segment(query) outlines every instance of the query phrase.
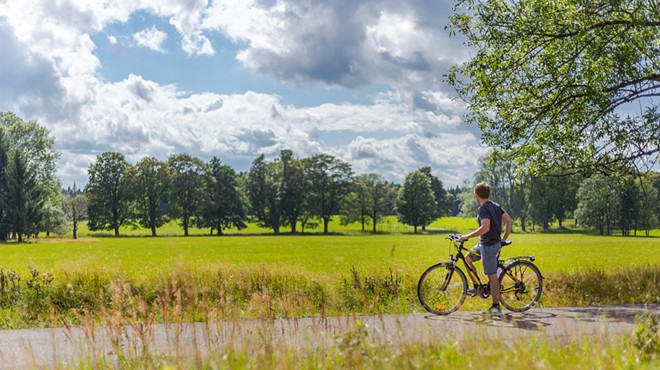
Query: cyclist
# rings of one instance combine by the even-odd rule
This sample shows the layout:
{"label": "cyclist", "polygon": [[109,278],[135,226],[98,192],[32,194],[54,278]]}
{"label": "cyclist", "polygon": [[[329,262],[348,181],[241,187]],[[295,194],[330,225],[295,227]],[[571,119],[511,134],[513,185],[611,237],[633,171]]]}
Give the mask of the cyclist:
{"label": "cyclist", "polygon": [[[497,276],[497,261],[502,241],[506,241],[512,230],[513,220],[500,205],[490,200],[490,185],[486,182],[480,182],[474,186],[474,192],[476,199],[479,204],[478,213],[478,218],[479,227],[472,232],[459,238],[459,242],[464,242],[471,238],[478,236],[480,237],[479,242],[465,258],[466,261],[471,269],[476,272],[473,262],[482,259],[483,269],[489,280],[493,305],[489,308],[488,312],[491,317],[501,317],[502,315],[499,304],[500,294],[500,285]],[[505,225],[504,235],[502,237],[502,221]],[[471,294],[477,293],[472,290]]]}

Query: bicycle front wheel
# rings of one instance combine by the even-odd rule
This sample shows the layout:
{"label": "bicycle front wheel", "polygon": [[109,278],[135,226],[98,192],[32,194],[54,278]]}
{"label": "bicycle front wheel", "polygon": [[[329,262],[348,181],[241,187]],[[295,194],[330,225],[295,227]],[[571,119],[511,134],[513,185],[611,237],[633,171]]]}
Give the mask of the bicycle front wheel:
{"label": "bicycle front wheel", "polygon": [[540,298],[542,291],[542,277],[540,272],[534,264],[528,261],[518,260],[507,265],[501,272],[499,276],[500,288],[500,301],[507,309],[517,312],[522,312],[528,310],[537,303]]}
{"label": "bicycle front wheel", "polygon": [[417,291],[420,302],[427,311],[439,315],[446,315],[457,310],[465,300],[467,288],[467,281],[464,273],[456,265],[443,262],[430,267],[422,275],[418,283]]}

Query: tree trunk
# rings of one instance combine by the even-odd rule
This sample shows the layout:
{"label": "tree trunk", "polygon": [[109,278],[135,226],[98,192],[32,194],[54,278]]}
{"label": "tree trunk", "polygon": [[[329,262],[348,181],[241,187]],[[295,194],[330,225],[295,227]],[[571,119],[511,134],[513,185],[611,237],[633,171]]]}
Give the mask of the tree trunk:
{"label": "tree trunk", "polygon": [[120,235],[119,232],[119,228],[120,227],[116,226],[114,228],[114,233],[115,237],[118,237]]}
{"label": "tree trunk", "polygon": [[156,231],[156,227],[152,225],[151,227],[152,237],[156,237],[157,235]]}
{"label": "tree trunk", "polygon": [[328,228],[329,221],[329,217],[323,217],[324,225],[324,234],[328,234],[329,232],[329,226]]}

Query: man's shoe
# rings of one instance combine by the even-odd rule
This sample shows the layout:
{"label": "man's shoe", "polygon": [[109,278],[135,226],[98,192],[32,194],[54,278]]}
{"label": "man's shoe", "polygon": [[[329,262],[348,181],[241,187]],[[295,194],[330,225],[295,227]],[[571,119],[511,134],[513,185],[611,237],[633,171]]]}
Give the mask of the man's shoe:
{"label": "man's shoe", "polygon": [[501,309],[497,306],[491,306],[488,311],[489,316],[492,318],[500,318],[502,317],[502,313]]}

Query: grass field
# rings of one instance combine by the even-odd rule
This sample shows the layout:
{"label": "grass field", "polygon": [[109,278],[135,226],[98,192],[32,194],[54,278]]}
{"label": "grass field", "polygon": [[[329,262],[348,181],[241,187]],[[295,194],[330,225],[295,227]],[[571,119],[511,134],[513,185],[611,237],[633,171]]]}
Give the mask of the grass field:
{"label": "grass field", "polygon": [[[69,317],[82,308],[98,313],[104,302],[112,303],[112,289],[119,295],[139,296],[151,305],[170,291],[185,290],[195,305],[202,301],[211,306],[223,301],[238,315],[244,317],[265,317],[330,314],[415,312],[422,310],[416,298],[416,283],[423,270],[435,263],[447,260],[450,253],[454,253],[445,237],[450,232],[466,233],[474,226],[473,219],[449,218],[434,223],[426,233],[414,234],[408,228],[390,223],[388,232],[362,233],[357,225],[343,226],[333,223],[334,234],[324,235],[319,232],[274,235],[269,231],[253,226],[245,230],[222,236],[204,236],[202,229],[194,236],[147,237],[146,230],[122,230],[122,234],[134,234],[130,237],[109,237],[82,231],[79,240],[62,237],[34,239],[27,243],[8,243],[0,246],[0,304],[6,316],[0,318],[0,326],[43,326],[52,304],[63,317]],[[509,238],[515,242],[503,250],[502,258],[521,255],[533,255],[546,281],[541,304],[550,305],[620,303],[659,300],[660,237],[605,237],[568,230],[549,233],[515,233]],[[480,300],[468,300],[462,309],[476,309],[488,303]],[[172,224],[162,230],[177,235],[178,226]],[[269,301],[267,309],[263,308],[263,300]],[[99,303],[99,295],[107,301]]]}
{"label": "grass field", "polygon": [[[348,273],[353,266],[362,271],[385,271],[391,269],[419,274],[433,263],[447,259],[450,252],[449,243],[443,238],[450,232],[467,232],[475,220],[451,218],[433,225],[428,229],[439,230],[421,234],[413,234],[409,232],[362,233],[350,228],[336,228],[341,234],[324,235],[317,232],[300,235],[283,234],[275,235],[253,226],[239,233],[216,236],[195,235],[188,237],[145,237],[145,230],[131,231],[142,237],[94,237],[83,230],[81,239],[57,238],[41,239],[23,244],[10,243],[0,246],[0,268],[26,272],[29,265],[40,270],[76,270],[86,266],[110,272],[121,272],[129,276],[155,275],[178,264],[206,267],[219,264],[246,267],[288,268],[313,275],[326,276]],[[509,237],[514,243],[503,250],[502,256],[533,255],[537,257],[537,264],[544,273],[569,272],[587,269],[655,265],[660,264],[660,237],[638,237],[602,236],[566,232],[544,233],[517,233]],[[176,225],[169,225],[166,230],[176,230]]]}
{"label": "grass field", "polygon": [[[156,322],[233,320],[245,318],[260,318],[422,312],[416,296],[416,281],[428,266],[447,259],[452,250],[445,236],[450,233],[466,233],[476,225],[474,219],[449,218],[433,223],[425,233],[413,234],[411,228],[397,224],[393,219],[379,227],[379,234],[361,233],[359,225],[340,226],[337,221],[331,225],[331,235],[322,235],[318,229],[304,234],[273,235],[272,231],[254,226],[240,232],[230,230],[223,236],[208,236],[208,231],[193,229],[190,237],[183,237],[180,227],[172,223],[158,230],[161,237],[148,237],[150,231],[123,229],[119,238],[82,229],[78,240],[62,237],[41,238],[20,244],[12,242],[0,245],[0,328],[17,328],[71,325],[121,327],[125,325],[140,327]],[[533,255],[544,276],[544,290],[540,306],[654,302],[660,301],[660,232],[654,230],[651,237],[598,236],[584,230],[564,229],[546,233],[516,232],[510,238],[515,243],[503,249],[502,256]],[[326,357],[314,342],[299,355],[278,357],[278,353],[294,353],[286,348],[264,347],[264,353],[253,359],[251,349],[223,347],[197,362],[209,368],[263,368],[278,363],[281,368],[295,367],[302,361],[311,368],[343,366],[365,368],[407,368],[412,363],[442,367],[451,364],[475,367],[486,363],[459,355],[453,342],[403,348],[373,347],[360,340],[344,354],[345,347],[332,348],[335,357]],[[653,367],[660,355],[657,324],[649,324],[644,336],[618,338],[605,344],[607,351],[590,349],[605,338],[590,338],[563,351],[550,340],[531,347],[522,342],[509,353],[482,351],[479,355],[501,368],[540,368],[554,368],[553,364],[573,363],[578,368],[590,368],[594,360],[606,367]],[[189,367],[188,359],[163,359],[158,353],[123,361],[119,366],[128,368]],[[489,302],[475,298],[467,300],[461,309],[470,310],[484,308]],[[97,367],[95,360],[81,367]],[[521,356],[529,359],[524,363],[518,362]]]}

